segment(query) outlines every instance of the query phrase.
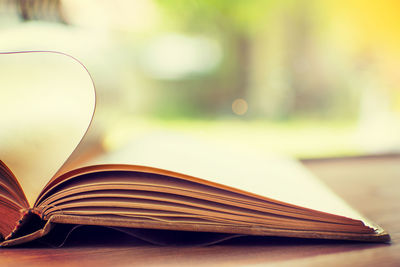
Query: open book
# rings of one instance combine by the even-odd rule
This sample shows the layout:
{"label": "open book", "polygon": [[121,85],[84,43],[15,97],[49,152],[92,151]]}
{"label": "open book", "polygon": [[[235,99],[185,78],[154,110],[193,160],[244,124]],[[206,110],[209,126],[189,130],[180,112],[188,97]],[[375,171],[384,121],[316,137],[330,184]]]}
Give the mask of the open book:
{"label": "open book", "polygon": [[[30,241],[46,235],[57,224],[75,224],[138,228],[288,237],[335,239],[382,242],[390,241],[390,236],[381,228],[373,224],[352,209],[295,161],[289,159],[270,156],[232,146],[220,148],[216,145],[205,145],[199,141],[163,132],[150,134],[132,141],[121,150],[96,157],[89,161],[79,160],[83,156],[74,150],[85,145],[81,141],[91,121],[95,106],[94,88],[90,77],[82,65],[69,56],[52,52],[31,52],[0,54],[0,64],[6,64],[10,73],[14,68],[18,75],[26,75],[28,82],[7,74],[0,78],[4,103],[11,103],[0,106],[0,113],[14,118],[7,121],[0,121],[6,128],[0,135],[0,156],[0,246],[10,246]],[[40,126],[38,121],[24,127],[37,117],[51,125],[35,135],[32,129]],[[52,89],[37,93],[46,86]],[[61,72],[57,70],[60,62],[63,67]],[[43,106],[51,102],[47,111]],[[39,76],[45,83],[38,83]],[[40,69],[33,66],[39,62]],[[21,143],[12,143],[17,138]],[[25,89],[35,85],[35,89]]]}

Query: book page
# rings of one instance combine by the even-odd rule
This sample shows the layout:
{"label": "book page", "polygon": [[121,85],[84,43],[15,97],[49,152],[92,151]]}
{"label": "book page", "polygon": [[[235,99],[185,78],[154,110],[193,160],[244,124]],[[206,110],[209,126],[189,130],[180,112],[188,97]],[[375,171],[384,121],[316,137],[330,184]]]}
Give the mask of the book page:
{"label": "book page", "polygon": [[64,163],[78,144],[88,128],[93,114],[95,103],[95,96],[93,84],[90,77],[84,67],[74,59],[64,54],[47,52],[24,52],[20,53],[0,53],[0,97],[1,101],[0,110],[0,158],[16,176],[31,206],[44,186]]}
{"label": "book page", "polygon": [[362,220],[362,216],[352,209],[307,170],[298,162],[290,158],[258,152],[250,149],[246,150],[234,144],[222,147],[218,144],[192,139],[188,137],[169,132],[155,132],[134,140],[120,150],[93,161],[92,164],[130,164],[154,167],[182,173],[239,189],[262,196],[304,207],[350,218]]}

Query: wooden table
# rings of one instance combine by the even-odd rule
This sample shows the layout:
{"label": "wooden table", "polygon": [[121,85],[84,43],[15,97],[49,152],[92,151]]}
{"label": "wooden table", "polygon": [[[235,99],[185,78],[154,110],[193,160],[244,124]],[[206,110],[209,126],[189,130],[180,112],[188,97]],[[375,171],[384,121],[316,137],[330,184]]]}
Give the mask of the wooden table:
{"label": "wooden table", "polygon": [[[158,266],[162,265],[179,266],[263,266],[270,264],[281,266],[336,266],[340,265],[351,266],[400,266],[400,156],[384,156],[382,157],[369,157],[319,160],[306,160],[302,162],[351,205],[384,228],[391,234],[393,244],[370,244],[366,243],[276,238],[239,238],[215,245],[206,247],[186,246],[170,246],[166,247],[150,245],[142,241],[125,238],[116,232],[100,233],[94,236],[85,236],[83,231],[74,233],[63,248],[52,248],[38,244],[22,247],[0,250],[0,266],[19,266],[23,265],[36,266],[100,266],[104,265],[121,266]],[[100,241],[95,239],[105,233],[108,237],[100,237]]]}

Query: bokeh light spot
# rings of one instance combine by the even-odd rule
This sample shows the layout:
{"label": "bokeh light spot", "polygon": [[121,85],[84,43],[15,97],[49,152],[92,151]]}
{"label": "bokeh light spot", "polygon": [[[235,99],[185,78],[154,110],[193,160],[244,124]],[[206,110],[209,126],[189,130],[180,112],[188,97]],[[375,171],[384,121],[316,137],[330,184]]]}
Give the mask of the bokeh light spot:
{"label": "bokeh light spot", "polygon": [[246,100],[239,98],[237,99],[235,99],[232,104],[232,111],[237,115],[243,115],[247,112],[248,108],[248,104]]}

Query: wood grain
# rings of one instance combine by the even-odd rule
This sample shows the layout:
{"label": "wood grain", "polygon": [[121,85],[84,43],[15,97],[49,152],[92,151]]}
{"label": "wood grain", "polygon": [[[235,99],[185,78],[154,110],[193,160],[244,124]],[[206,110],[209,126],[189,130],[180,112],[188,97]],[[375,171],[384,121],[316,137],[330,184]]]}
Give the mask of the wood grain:
{"label": "wood grain", "polygon": [[85,229],[73,232],[63,248],[53,248],[41,243],[36,243],[19,247],[0,250],[0,266],[7,266],[92,266],[99,265],[128,266],[132,265],[139,266],[244,266],[264,266],[268,264],[287,266],[335,266],[339,265],[352,266],[400,266],[400,157],[396,156],[382,157],[354,158],[304,161],[305,165],[355,208],[380,225],[391,234],[392,244],[373,244],[353,242],[273,238],[244,237],[231,240],[215,245],[203,247],[193,246],[156,246],[137,239],[133,239],[114,231],[94,229]]}

